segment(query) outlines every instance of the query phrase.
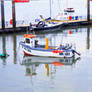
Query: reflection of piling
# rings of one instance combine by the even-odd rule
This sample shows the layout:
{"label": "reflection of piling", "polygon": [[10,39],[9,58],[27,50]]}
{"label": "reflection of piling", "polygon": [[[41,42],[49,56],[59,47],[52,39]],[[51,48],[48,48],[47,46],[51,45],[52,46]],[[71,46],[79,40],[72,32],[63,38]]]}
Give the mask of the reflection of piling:
{"label": "reflection of piling", "polygon": [[2,36],[3,46],[3,53],[6,54],[6,44],[5,39],[5,35]]}
{"label": "reflection of piling", "polygon": [[[2,45],[3,49],[3,54],[6,54],[6,39],[5,35],[2,35],[2,39],[3,47]],[[6,65],[6,61],[4,57],[3,60],[3,65]]]}
{"label": "reflection of piling", "polygon": [[2,25],[2,29],[5,29],[5,24],[4,11],[4,0],[1,0],[1,17]]}
{"label": "reflection of piling", "polygon": [[15,4],[14,0],[12,0],[12,12],[13,24],[13,28],[16,29],[16,21],[15,8]]}
{"label": "reflection of piling", "polygon": [[90,21],[90,0],[87,0],[87,20]]}
{"label": "reflection of piling", "polygon": [[14,52],[14,64],[17,64],[16,59],[16,35],[14,35],[13,39],[14,37],[14,41],[12,42],[14,42],[13,46]]}
{"label": "reflection of piling", "polygon": [[90,49],[90,28],[88,26],[87,31],[87,49]]}

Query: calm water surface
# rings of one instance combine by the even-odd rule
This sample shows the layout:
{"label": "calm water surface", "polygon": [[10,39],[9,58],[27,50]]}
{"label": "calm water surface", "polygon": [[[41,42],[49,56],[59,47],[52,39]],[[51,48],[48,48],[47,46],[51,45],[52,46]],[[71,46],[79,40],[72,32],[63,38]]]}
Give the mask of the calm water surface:
{"label": "calm water surface", "polygon": [[[4,53],[5,52],[9,54],[10,56],[5,59],[4,58],[0,58],[0,92],[92,92],[92,27],[82,27],[80,28],[73,28],[62,30],[57,32],[42,34],[39,33],[39,34],[36,33],[38,40],[39,38],[39,43],[44,44],[45,42],[45,38],[48,37],[50,46],[51,45],[55,45],[57,46],[61,44],[62,43],[66,43],[68,42],[73,44],[76,45],[76,50],[80,52],[81,53],[81,57],[80,58],[64,59],[52,58],[32,57],[24,57],[21,47],[19,47],[19,43],[22,39],[23,41],[23,35],[26,33],[20,34],[13,34],[3,35],[5,34],[0,35],[0,53]],[[62,62],[62,66],[61,64],[56,65],[52,63],[55,62],[58,61]],[[72,30],[72,34],[69,34],[69,31]]]}

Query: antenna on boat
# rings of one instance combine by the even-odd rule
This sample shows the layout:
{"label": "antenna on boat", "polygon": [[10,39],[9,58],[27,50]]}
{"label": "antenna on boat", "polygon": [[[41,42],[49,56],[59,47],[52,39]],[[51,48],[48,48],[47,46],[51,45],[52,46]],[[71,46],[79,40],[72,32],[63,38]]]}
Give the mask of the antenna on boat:
{"label": "antenna on boat", "polygon": [[58,7],[61,12],[61,6],[60,8],[61,3],[60,5],[60,0],[58,0]]}

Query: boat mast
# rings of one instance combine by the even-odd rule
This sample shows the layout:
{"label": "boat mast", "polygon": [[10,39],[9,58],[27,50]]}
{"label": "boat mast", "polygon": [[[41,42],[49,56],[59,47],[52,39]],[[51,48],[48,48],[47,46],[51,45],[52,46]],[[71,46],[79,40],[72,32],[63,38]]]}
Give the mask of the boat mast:
{"label": "boat mast", "polygon": [[87,0],[87,21],[90,21],[90,0]]}
{"label": "boat mast", "polygon": [[50,2],[50,18],[52,15],[51,16],[52,13],[51,4],[51,0],[49,0]]}

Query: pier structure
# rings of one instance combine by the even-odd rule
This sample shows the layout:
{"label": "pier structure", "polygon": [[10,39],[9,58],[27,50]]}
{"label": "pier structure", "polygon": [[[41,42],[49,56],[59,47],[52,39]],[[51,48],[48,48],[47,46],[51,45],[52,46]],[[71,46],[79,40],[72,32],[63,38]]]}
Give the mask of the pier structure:
{"label": "pier structure", "polygon": [[[15,12],[15,3],[22,3],[22,2],[25,3],[25,2],[29,2],[30,0],[12,0],[12,20],[14,20],[12,21],[12,26],[13,28],[9,28],[9,27],[8,28],[5,28],[5,18],[4,17],[5,17],[5,14],[4,14],[4,2],[5,0],[1,0],[0,2],[1,2],[1,21],[2,23],[1,23],[2,25],[1,26],[3,27],[0,29],[0,33],[3,33],[3,32],[14,32],[15,31],[17,32],[22,30],[22,31],[28,30],[29,25],[26,26],[25,25],[21,25],[22,26],[16,27],[16,12]],[[65,25],[79,25],[82,24],[83,25],[83,24],[90,24],[91,23],[92,24],[92,19],[90,20],[90,0],[87,0],[87,19],[84,20],[84,19],[83,20],[69,20],[69,21],[60,21],[63,22],[64,24],[63,24],[65,26]],[[17,30],[17,31],[16,31]]]}
{"label": "pier structure", "polygon": [[[27,3],[31,1],[29,0],[11,0],[12,4],[12,21],[13,19],[12,23],[13,29],[16,29],[16,16],[15,7],[15,3]],[[1,24],[3,30],[4,28],[5,30],[5,20],[4,7],[4,2],[5,0],[1,0],[0,0],[1,6],[1,22],[2,26]],[[10,0],[6,0],[7,1],[8,1]]]}

